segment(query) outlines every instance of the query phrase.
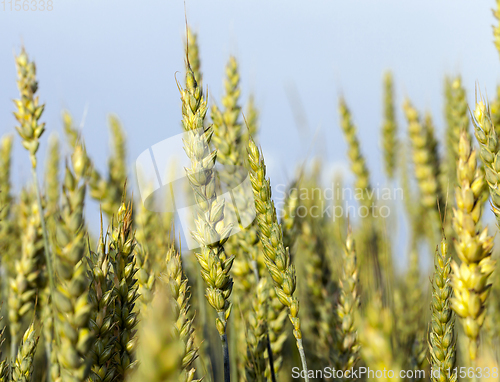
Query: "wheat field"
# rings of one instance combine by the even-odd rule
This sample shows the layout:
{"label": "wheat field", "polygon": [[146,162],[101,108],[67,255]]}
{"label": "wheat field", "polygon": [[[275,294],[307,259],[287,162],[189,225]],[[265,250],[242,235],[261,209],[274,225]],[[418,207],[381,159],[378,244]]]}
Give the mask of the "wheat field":
{"label": "wheat field", "polygon": [[[44,89],[27,48],[20,46],[14,58],[19,93],[13,104],[13,131],[0,138],[0,274],[1,280],[0,381],[138,381],[329,381],[499,381],[500,331],[500,277],[497,267],[500,209],[500,85],[490,99],[480,83],[473,89],[466,88],[459,73],[443,79],[445,127],[441,137],[430,113],[417,109],[409,98],[398,98],[391,72],[381,73],[383,120],[379,121],[382,152],[379,165],[368,162],[359,138],[355,112],[343,96],[338,100],[339,138],[343,136],[348,148],[346,156],[354,182],[348,182],[339,174],[332,174],[332,187],[324,183],[322,159],[298,167],[279,200],[273,194],[278,187],[266,173],[266,159],[258,139],[261,126],[255,98],[243,99],[238,58],[231,55],[226,62],[223,98],[214,100],[205,81],[197,34],[186,26],[184,73],[176,77],[180,100],[176,121],[179,126],[177,144],[184,154],[180,175],[172,175],[183,194],[183,218],[176,217],[178,201],[171,200],[174,183],[156,169],[158,179],[149,179],[139,166],[128,162],[126,132],[117,116],[108,117],[111,152],[103,174],[87,151],[86,140],[92,144],[67,110],[60,113],[65,137],[44,134]],[[31,178],[21,187],[14,187],[11,171],[14,139],[21,143],[32,168]],[[373,183],[370,167],[382,165],[390,188]],[[395,240],[399,216],[410,228],[406,240]],[[88,211],[91,199],[100,207],[100,219],[90,219]],[[493,31],[495,46],[500,55],[500,19]],[[395,257],[406,257],[406,268],[396,267]],[[47,153],[38,150],[42,141],[48,140]],[[467,94],[475,94],[475,104],[467,103]],[[406,119],[402,126],[395,116],[400,112]],[[156,208],[164,198],[170,208]]]}

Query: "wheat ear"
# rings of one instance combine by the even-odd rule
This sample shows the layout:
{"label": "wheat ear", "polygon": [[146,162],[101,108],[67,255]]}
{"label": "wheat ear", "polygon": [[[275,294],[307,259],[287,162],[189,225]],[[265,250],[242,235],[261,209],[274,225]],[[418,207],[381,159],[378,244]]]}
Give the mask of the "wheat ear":
{"label": "wheat ear", "polygon": [[449,371],[454,369],[456,357],[454,326],[454,316],[451,307],[452,288],[450,279],[451,269],[450,263],[451,259],[448,253],[448,244],[444,236],[436,251],[434,261],[434,273],[432,282],[431,322],[429,328],[429,335],[428,344],[430,356],[430,364],[434,370],[440,370],[440,376],[437,378],[432,375],[431,378],[433,382],[454,382],[458,379],[455,373],[449,375]]}
{"label": "wheat ear", "polygon": [[[91,197],[100,203],[102,209],[111,221],[113,215],[119,208],[123,190],[126,182],[126,142],[125,133],[117,117],[113,115],[108,117],[108,122],[112,140],[112,153],[108,160],[108,175],[107,179],[96,169],[91,159],[86,153],[89,170],[86,175],[88,181],[89,193]],[[63,114],[63,125],[66,137],[74,150],[81,140],[79,131],[73,124],[73,120],[69,112],[65,111]]]}
{"label": "wheat ear", "polygon": [[369,190],[371,189],[369,172],[367,167],[365,158],[361,155],[360,144],[356,134],[356,127],[353,123],[351,113],[346,103],[344,98],[340,98],[339,103],[340,124],[348,145],[348,154],[351,164],[351,169],[355,176],[355,188],[362,191],[362,196],[359,202],[365,206],[370,207],[372,200]]}
{"label": "wheat ear", "polygon": [[[470,341],[469,346],[470,359],[474,361],[477,357],[479,334],[486,314],[485,303],[491,289],[488,279],[495,267],[495,262],[492,258],[493,238],[488,235],[488,228],[480,229],[480,220],[482,213],[482,197],[485,179],[482,172],[478,169],[476,151],[472,150],[471,143],[464,132],[460,140],[459,159],[457,170],[457,187],[455,193],[456,207],[454,211],[453,224],[457,238],[455,244],[455,248],[461,263],[452,262],[453,275],[452,282],[454,293],[452,300],[452,308],[462,320],[466,334]],[[485,110],[478,104],[475,114],[476,135],[481,145],[481,156],[486,166],[487,172],[486,178],[492,194],[492,207],[494,212],[498,210],[495,204],[493,185],[494,168],[492,162],[487,162],[496,156],[487,150],[491,148],[494,142],[489,134],[494,131]]]}
{"label": "wheat ear", "polygon": [[302,336],[300,320],[298,316],[299,308],[299,301],[293,294],[296,288],[296,279],[295,268],[290,259],[289,249],[283,246],[283,239],[281,226],[278,222],[274,203],[271,199],[271,189],[269,179],[266,179],[266,167],[264,162],[264,158],[252,139],[249,139],[248,156],[251,169],[250,176],[255,199],[255,205],[257,213],[257,219],[260,230],[260,237],[264,250],[264,259],[270,275],[274,282],[275,289],[277,296],[281,303],[289,309],[289,317],[293,327],[293,332],[306,376],[305,380],[308,381],[307,364],[305,353],[302,341]]}
{"label": "wheat ear", "polygon": [[447,123],[446,132],[447,162],[447,170],[448,179],[451,183],[455,187],[456,173],[456,166],[458,162],[459,152],[459,144],[461,133],[465,130],[469,135],[469,116],[466,89],[463,86],[461,77],[459,75],[453,79],[447,79],[445,85],[445,111]]}
{"label": "wheat ear", "polygon": [[138,287],[136,275],[137,271],[134,248],[136,244],[135,235],[132,229],[132,203],[127,204],[122,203],[113,222],[111,238],[109,244],[109,254],[113,270],[114,291],[115,295],[114,330],[116,339],[115,344],[114,365],[116,369],[118,380],[124,380],[131,369],[135,368],[136,362],[134,353],[136,345],[136,328],[138,321],[138,315],[135,305],[138,296]]}
{"label": "wheat ear", "polygon": [[11,357],[14,358],[17,351],[18,340],[21,333],[23,319],[34,310],[36,300],[37,290],[43,286],[43,278],[42,272],[44,263],[43,250],[43,244],[38,206],[33,196],[28,191],[24,190],[21,194],[21,221],[22,237],[21,256],[15,263],[15,272],[9,280],[10,291],[8,301],[8,305],[11,340]]}
{"label": "wheat ear", "polygon": [[[1,350],[5,341],[5,339],[4,335],[6,327],[5,328],[5,324],[0,331],[0,382],[9,382],[9,378],[10,366],[6,359],[3,359],[3,353]],[[3,321],[3,317],[0,317],[0,321]]]}
{"label": "wheat ear", "polygon": [[134,382],[177,382],[185,380],[185,374],[181,367],[184,345],[181,340],[177,337],[172,329],[174,325],[174,320],[172,316],[174,312],[170,303],[172,297],[169,292],[167,285],[163,283],[158,283],[158,287],[155,293],[149,315],[141,321],[139,333],[139,342],[137,351],[138,359],[141,365],[132,376],[131,380]]}
{"label": "wheat ear", "polygon": [[179,252],[175,250],[173,242],[167,251],[166,260],[166,271],[164,279],[169,287],[173,301],[174,311],[173,315],[175,332],[184,345],[184,349],[182,353],[182,361],[181,366],[185,373],[185,382],[192,382],[196,370],[193,366],[194,361],[198,356],[198,349],[195,345],[195,337],[193,319],[190,315],[190,305],[191,293],[188,284],[188,280],[183,271],[181,256]]}
{"label": "wheat ear", "polygon": [[500,0],[496,0],[496,10],[493,10],[493,14],[496,19],[497,19],[498,23],[498,24],[493,26],[494,43],[496,48],[500,55]]}
{"label": "wheat ear", "polygon": [[33,322],[31,324],[24,334],[15,359],[12,370],[12,382],[28,382],[32,380],[34,362],[34,358],[39,338],[36,335]]}
{"label": "wheat ear", "polygon": [[246,382],[267,382],[267,377],[265,376],[266,366],[265,354],[268,342],[267,329],[267,307],[268,295],[267,278],[262,278],[257,285],[255,295],[252,299],[252,306],[248,316],[247,341],[247,346],[245,372]]}
{"label": "wheat ear", "polygon": [[84,217],[84,203],[86,188],[84,181],[84,175],[87,169],[86,155],[82,146],[78,144],[71,158],[73,172],[67,164],[63,185],[62,200],[57,226],[55,253],[58,280],[56,293],[53,297],[58,313],[55,325],[58,343],[58,358],[61,369],[61,377],[63,381],[67,380],[84,381],[88,375],[88,353],[91,347],[93,336],[89,327],[89,319],[93,306],[89,301],[88,290],[87,265],[85,257],[86,245],[86,235]]}
{"label": "wheat ear", "polygon": [[403,106],[408,123],[408,127],[409,137],[412,145],[414,169],[421,194],[421,202],[431,220],[431,234],[437,233],[440,226],[440,220],[437,208],[437,205],[443,206],[439,181],[439,175],[436,163],[436,153],[435,140],[433,135],[432,126],[429,119],[425,124],[421,122],[417,111],[407,98]]}
{"label": "wheat ear", "polygon": [[389,179],[393,179],[396,168],[397,155],[398,149],[397,126],[394,103],[394,89],[392,73],[391,72],[387,72],[384,77],[384,118],[382,126],[382,144],[384,157],[385,171]]}
{"label": "wheat ear", "polygon": [[354,318],[359,305],[358,282],[358,274],[355,243],[349,226],[344,251],[342,277],[340,283],[340,293],[336,312],[338,325],[336,334],[337,350],[335,354],[335,358],[337,369],[345,371],[354,367],[358,359],[360,350],[360,345],[357,338],[357,332]]}
{"label": "wheat ear", "polygon": [[53,295],[55,291],[52,262],[45,219],[41,193],[37,173],[37,161],[36,154],[38,150],[40,138],[45,130],[45,123],[40,123],[40,119],[44,110],[45,104],[40,104],[38,95],[36,95],[38,88],[38,84],[36,76],[36,67],[34,62],[29,60],[24,47],[15,59],[18,79],[17,83],[20,94],[20,99],[14,100],[17,110],[14,115],[19,124],[16,129],[22,139],[23,146],[29,153],[32,166],[32,174],[35,187],[38,207],[39,220],[42,228],[43,246],[51,294]]}
{"label": "wheat ear", "polygon": [[89,296],[91,302],[95,308],[92,312],[90,318],[90,327],[95,336],[90,353],[92,360],[89,379],[90,382],[113,382],[117,373],[113,360],[115,353],[114,321],[115,307],[114,309],[116,295],[114,287],[110,258],[108,253],[105,233],[101,226],[101,231],[97,251],[91,252],[90,259],[90,283]]}

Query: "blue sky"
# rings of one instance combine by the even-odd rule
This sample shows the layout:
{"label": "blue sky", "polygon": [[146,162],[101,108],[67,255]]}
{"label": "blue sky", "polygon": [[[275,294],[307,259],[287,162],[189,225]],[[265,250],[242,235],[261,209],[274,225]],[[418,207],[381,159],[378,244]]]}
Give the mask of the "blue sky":
{"label": "blue sky", "polygon": [[[253,93],[261,113],[261,143],[268,162],[273,184],[283,183],[292,176],[296,165],[317,155],[325,159],[328,177],[332,169],[345,167],[346,147],[338,124],[337,103],[339,93],[344,95],[353,113],[364,153],[368,160],[374,183],[386,184],[382,169],[380,141],[382,75],[387,68],[394,71],[399,107],[408,95],[418,108],[432,111],[440,135],[443,128],[442,84],[445,74],[461,74],[472,103],[476,84],[492,95],[499,79],[499,58],[492,42],[491,26],[495,21],[491,13],[494,1],[449,0],[408,2],[383,0],[305,1],[212,1],[190,0],[186,5],[189,22],[199,34],[204,82],[214,100],[220,100],[225,63],[231,53],[240,61],[244,101]],[[183,70],[184,2],[179,0],[151,0],[144,2],[121,0],[96,1],[55,0],[52,12],[12,11],[0,4],[0,133],[12,132],[14,124],[12,99],[17,96],[13,51],[18,51],[22,40],[38,67],[41,100],[46,103],[47,136],[54,131],[62,135],[61,110],[67,107],[78,121],[87,107],[84,135],[90,153],[99,168],[104,171],[109,150],[106,114],[115,112],[122,121],[129,139],[129,159],[132,164],[140,153],[156,143],[180,132],[180,102],[174,74]],[[14,178],[16,185],[28,180],[30,175],[27,156],[16,139]],[[308,129],[298,130],[294,116],[299,98]],[[402,137],[405,129],[400,108],[398,109]],[[39,155],[46,155],[44,143]]]}

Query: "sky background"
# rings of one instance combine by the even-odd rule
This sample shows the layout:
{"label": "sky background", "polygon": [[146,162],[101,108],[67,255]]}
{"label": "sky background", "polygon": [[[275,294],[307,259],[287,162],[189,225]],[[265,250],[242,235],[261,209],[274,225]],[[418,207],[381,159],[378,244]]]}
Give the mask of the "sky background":
{"label": "sky background", "polygon": [[[339,127],[337,108],[338,95],[343,93],[351,109],[374,184],[379,187],[388,184],[383,174],[380,144],[380,127],[382,119],[382,77],[385,70],[392,70],[395,78],[400,134],[404,136],[405,128],[400,107],[405,96],[409,96],[419,109],[432,111],[439,135],[443,132],[443,80],[445,75],[461,74],[468,93],[469,102],[473,102],[475,85],[492,96],[499,79],[499,59],[493,43],[491,26],[495,21],[492,15],[493,0],[387,1],[360,0],[296,1],[292,0],[214,1],[188,0],[186,6],[189,23],[198,34],[204,82],[208,86],[212,100],[220,100],[223,90],[224,68],[229,55],[235,55],[240,63],[242,99],[245,103],[250,93],[254,94],[260,113],[260,140],[274,187],[291,179],[297,165],[320,155],[325,160],[325,179],[330,179],[334,171],[346,168],[346,146]],[[9,4],[0,4],[0,134],[14,132],[13,99],[18,97],[13,52],[19,51],[22,40],[29,54],[37,62],[40,100],[47,103],[43,119],[48,125],[40,151],[40,157],[44,157],[47,137],[54,132],[62,136],[61,109],[68,109],[79,122],[87,108],[84,135],[89,153],[101,171],[105,171],[107,157],[110,151],[106,118],[109,113],[116,113],[122,121],[128,137],[130,163],[151,146],[180,132],[180,99],[174,76],[182,79],[183,66],[184,4],[181,0],[146,1],[117,0],[98,1],[54,0],[53,11],[10,11]],[[29,159],[16,138],[13,174],[16,187],[30,179]],[[298,129],[296,114],[300,110],[306,124]],[[89,219],[97,219],[97,207],[88,212]]]}

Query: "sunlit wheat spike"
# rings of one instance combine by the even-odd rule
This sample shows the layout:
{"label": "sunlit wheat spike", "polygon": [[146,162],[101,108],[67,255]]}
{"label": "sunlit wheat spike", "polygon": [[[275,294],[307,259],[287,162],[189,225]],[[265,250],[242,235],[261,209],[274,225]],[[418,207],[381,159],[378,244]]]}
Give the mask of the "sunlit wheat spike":
{"label": "sunlit wheat spike", "polygon": [[489,236],[487,227],[482,230],[480,220],[482,213],[482,208],[485,183],[489,184],[492,201],[491,205],[498,221],[500,217],[498,200],[496,187],[499,177],[495,166],[498,150],[495,131],[491,123],[488,110],[483,103],[479,101],[474,112],[474,121],[476,137],[481,147],[480,155],[486,168],[486,178],[478,166],[477,159],[477,154],[465,132],[460,136],[459,157],[457,168],[457,186],[455,192],[456,207],[453,212],[453,225],[456,235],[455,248],[460,264],[454,261],[450,264],[453,270],[452,283],[454,293],[451,303],[452,308],[461,319],[464,327],[465,333],[469,339],[469,355],[472,362],[477,358],[479,334],[486,314],[486,301],[491,289],[488,279],[494,270],[496,261],[492,259],[493,237]]}
{"label": "sunlit wheat spike", "polygon": [[260,237],[264,252],[264,259],[270,275],[273,280],[276,294],[281,303],[289,309],[289,317],[293,327],[293,332],[301,358],[303,369],[307,371],[307,363],[303,346],[301,326],[300,320],[298,316],[299,308],[299,301],[294,295],[296,287],[296,282],[295,267],[291,262],[289,250],[283,246],[283,239],[281,226],[278,222],[274,203],[271,199],[271,192],[270,181],[266,177],[266,167],[264,162],[264,158],[252,139],[250,139],[248,147],[248,156],[251,169],[250,177],[255,199],[255,206],[257,213],[257,220],[260,230]]}

